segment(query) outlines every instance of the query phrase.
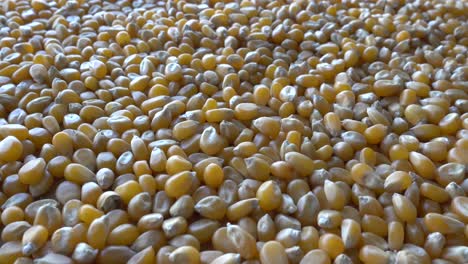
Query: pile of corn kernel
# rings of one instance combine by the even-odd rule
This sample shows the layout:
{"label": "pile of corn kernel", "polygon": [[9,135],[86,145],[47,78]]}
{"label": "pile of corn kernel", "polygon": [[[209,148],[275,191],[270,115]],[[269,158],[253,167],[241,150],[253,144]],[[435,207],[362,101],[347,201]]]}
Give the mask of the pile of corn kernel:
{"label": "pile of corn kernel", "polygon": [[457,264],[468,263],[468,0],[223,0],[1,0],[0,9],[0,264],[87,264],[91,263],[172,264]]}

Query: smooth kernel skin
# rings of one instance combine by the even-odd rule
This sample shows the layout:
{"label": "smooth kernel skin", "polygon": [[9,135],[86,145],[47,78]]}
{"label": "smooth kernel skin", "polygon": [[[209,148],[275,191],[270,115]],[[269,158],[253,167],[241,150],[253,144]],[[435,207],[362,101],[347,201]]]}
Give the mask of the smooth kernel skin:
{"label": "smooth kernel skin", "polygon": [[451,203],[451,210],[459,216],[464,222],[468,221],[468,201],[467,197],[457,196],[459,197],[454,198]]}
{"label": "smooth kernel skin", "polygon": [[6,226],[7,225],[14,222],[21,221],[24,219],[25,215],[22,209],[18,207],[14,206],[13,206],[5,209],[1,214],[1,220],[4,226],[5,225]]}
{"label": "smooth kernel skin", "polygon": [[330,264],[332,263],[330,258],[326,252],[320,249],[316,249],[308,252],[303,258],[300,263],[301,264],[311,263],[326,264]]}
{"label": "smooth kernel skin", "polygon": [[262,248],[260,252],[260,258],[261,262],[266,264],[269,263],[288,263],[288,259],[284,248],[279,242],[274,241],[270,241],[266,243],[265,243]]}
{"label": "smooth kernel skin", "polygon": [[48,236],[48,232],[46,228],[40,225],[36,225],[31,227],[24,233],[22,240],[22,253],[27,256],[30,255],[38,250],[46,243]]}
{"label": "smooth kernel skin", "polygon": [[53,234],[51,238],[51,245],[54,251],[54,252],[65,255],[70,255],[73,251],[76,245],[79,241],[79,238],[77,234],[73,228],[69,227],[63,227],[61,228],[56,230]]}
{"label": "smooth kernel skin", "polygon": [[108,222],[107,218],[104,216],[93,221],[89,227],[87,234],[87,240],[90,246],[91,246],[96,249],[102,250],[105,247],[109,231]]}
{"label": "smooth kernel skin", "polygon": [[188,171],[184,171],[172,176],[166,181],[165,186],[164,188],[169,197],[177,198],[183,195],[188,193],[191,187],[191,185],[193,181],[193,177],[194,177],[191,172]]}
{"label": "smooth kernel skin", "polygon": [[332,234],[325,234],[320,237],[319,242],[319,248],[323,250],[333,259],[337,257],[339,255],[344,252],[345,247],[343,242],[339,236]]}
{"label": "smooth kernel skin", "polygon": [[298,175],[305,176],[303,177],[310,175],[314,170],[315,169],[314,164],[310,158],[300,153],[294,152],[287,152],[285,156],[285,161],[292,165],[295,170],[300,174]]}
{"label": "smooth kernel skin", "polygon": [[102,216],[103,216],[104,213],[101,211],[90,205],[84,205],[79,208],[79,219],[85,223],[89,225],[90,224],[96,219]]}
{"label": "smooth kernel skin", "polygon": [[379,248],[374,246],[369,245],[365,245],[367,246],[362,247],[359,253],[359,259],[364,263],[387,263],[388,259],[388,255],[386,252]]}
{"label": "smooth kernel skin", "polygon": [[0,137],[1,135],[3,139],[9,136],[12,136],[16,138],[21,141],[27,139],[29,136],[29,132],[27,128],[23,125],[17,124],[5,124],[0,127]]}
{"label": "smooth kernel skin", "polygon": [[129,181],[115,188],[115,192],[119,195],[124,203],[127,204],[130,202],[133,197],[142,192],[142,189],[138,182],[134,181]]}
{"label": "smooth kernel skin", "polygon": [[464,224],[460,221],[451,217],[435,213],[430,213],[424,216],[424,222],[427,228],[432,232],[439,232],[443,234],[452,234],[460,232],[463,232]]}
{"label": "smooth kernel skin", "polygon": [[65,168],[64,175],[65,179],[78,184],[83,184],[92,181],[96,181],[96,175],[91,170],[80,164],[72,163]]}
{"label": "smooth kernel skin", "polygon": [[118,226],[111,231],[108,236],[107,240],[107,244],[112,245],[131,245],[136,239],[139,235],[139,233],[137,227],[133,225],[129,224],[125,224]]}
{"label": "smooth kernel skin", "polygon": [[215,164],[209,164],[205,169],[203,176],[204,182],[209,186],[215,188],[219,187],[222,183],[224,179],[224,173],[222,169],[219,165]]}
{"label": "smooth kernel skin", "polygon": [[415,152],[410,152],[409,159],[416,171],[419,175],[427,179],[432,179],[436,170],[434,163],[428,158],[422,154]]}
{"label": "smooth kernel skin", "polygon": [[411,182],[411,177],[407,172],[401,171],[396,171],[392,173],[385,179],[384,187],[386,191],[393,192],[400,192],[407,189],[410,186]]}
{"label": "smooth kernel skin", "polygon": [[259,202],[259,205],[263,210],[268,211],[273,210],[277,208],[281,205],[282,197],[281,195],[281,191],[276,183],[272,181],[269,181],[264,183],[259,187],[257,191],[256,196]]}
{"label": "smooth kernel skin", "polygon": [[263,134],[273,139],[277,137],[279,133],[280,129],[280,123],[279,121],[272,118],[266,117],[261,117],[253,121],[253,125]]}
{"label": "smooth kernel skin", "polygon": [[166,170],[168,174],[173,175],[183,171],[188,171],[192,169],[192,164],[188,161],[183,158],[183,157],[176,155],[170,157],[169,158],[166,163]]}
{"label": "smooth kernel skin", "polygon": [[402,220],[406,222],[414,222],[417,216],[417,210],[416,208],[410,200],[404,196],[399,194],[394,194],[392,197],[392,201],[393,207],[397,216]]}
{"label": "smooth kernel skin", "polygon": [[255,119],[258,115],[258,106],[252,103],[241,103],[237,105],[235,109],[235,117],[239,120],[250,120]]}
{"label": "smooth kernel skin", "polygon": [[388,231],[389,229],[388,238],[388,243],[389,247],[393,250],[398,250],[403,246],[404,238],[404,229],[403,225],[399,222],[393,221],[395,222],[390,222],[389,224]]}
{"label": "smooth kernel skin", "polygon": [[45,160],[41,158],[39,159],[32,160],[24,164],[18,172],[19,178],[22,183],[31,185],[38,184],[44,176],[44,170],[46,165]]}
{"label": "smooth kernel skin", "polygon": [[331,208],[335,210],[340,210],[345,206],[346,200],[346,199],[343,192],[340,187],[336,184],[330,181],[326,180],[324,185],[324,189],[325,195]]}
{"label": "smooth kernel skin", "polygon": [[0,160],[7,162],[15,161],[19,159],[23,153],[23,146],[19,140],[15,137],[11,136],[9,136],[0,141]]}
{"label": "smooth kernel skin", "polygon": [[197,249],[194,248],[190,246],[184,246],[178,248],[172,252],[169,256],[169,260],[173,262],[174,263],[181,263],[196,264],[200,263],[200,255]]}

